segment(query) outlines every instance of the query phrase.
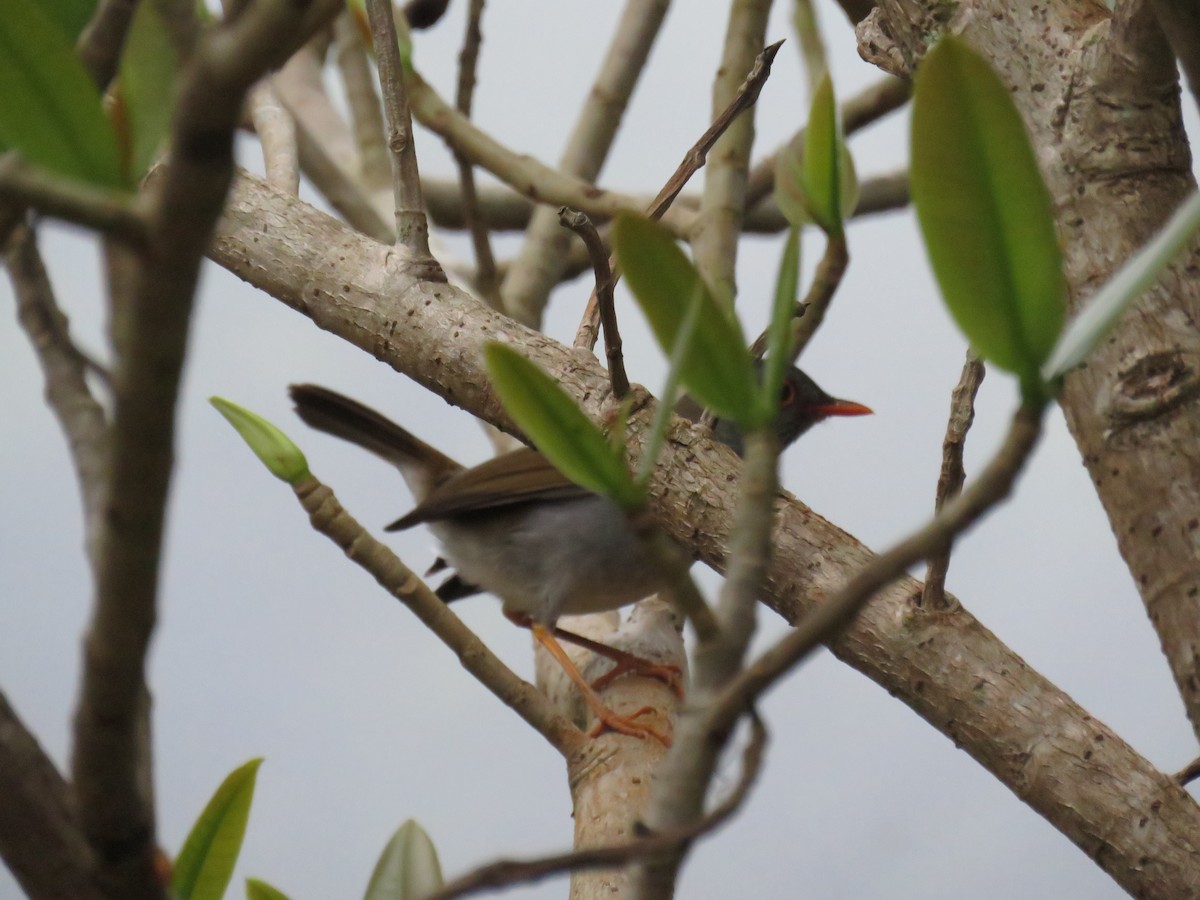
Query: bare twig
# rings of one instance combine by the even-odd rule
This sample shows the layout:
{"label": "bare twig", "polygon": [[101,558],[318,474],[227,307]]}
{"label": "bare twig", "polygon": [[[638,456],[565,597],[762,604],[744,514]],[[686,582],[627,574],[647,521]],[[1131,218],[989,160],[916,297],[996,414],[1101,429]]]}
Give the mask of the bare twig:
{"label": "bare twig", "polygon": [[[410,70],[408,74],[409,96],[413,113],[425,127],[441,136],[451,148],[457,150],[523,195],[539,202],[557,207],[563,205],[586,212],[590,217],[607,220],[620,211],[641,212],[643,207],[634,197],[599,188],[584,180],[559,171],[523,154],[516,153],[482,132],[449,105],[418,75]],[[695,220],[694,214],[677,213],[663,216],[663,224],[676,235],[683,236],[689,233]]]}
{"label": "bare twig", "polygon": [[[645,210],[645,216],[653,221],[661,220],[692,176],[704,165],[709,151],[740,114],[755,103],[770,72],[772,63],[783,41],[765,47],[757,56],[753,66],[731,101],[716,117],[710,126],[687,152],[677,168]],[[599,313],[596,295],[594,291],[588,302],[574,341],[575,348],[593,349],[598,331],[597,326]],[[610,265],[615,267],[615,258],[611,258]],[[614,276],[614,284],[619,275]]]}
{"label": "bare twig", "polygon": [[250,111],[254,127],[262,146],[266,180],[278,190],[297,196],[299,192],[299,164],[295,124],[290,115],[282,106],[269,81],[265,79],[255,86],[250,95]]}
{"label": "bare twig", "polygon": [[587,741],[586,736],[565,717],[555,712],[544,696],[505,666],[426,584],[385,545],[375,540],[340,504],[330,489],[312,477],[292,486],[297,498],[309,516],[314,528],[342,548],[350,559],[374,577],[378,583],[399,600],[457,655],[462,665],[484,686],[518,714],[564,756],[574,753]]}
{"label": "bare twig", "polygon": [[[893,76],[887,76],[841,104],[841,114],[844,132],[847,137],[903,106],[911,95],[911,83]],[[753,208],[768,196],[773,189],[776,158],[782,147],[753,165],[748,175],[746,189],[746,203],[748,208]],[[804,147],[804,129],[800,129],[784,146]]]}
{"label": "bare twig", "polygon": [[[771,549],[774,503],[778,487],[777,476],[779,445],[771,428],[749,431],[745,436],[745,451],[736,522],[730,538],[729,563],[716,611],[720,630],[711,640],[701,642],[693,653],[693,682],[689,701],[677,722],[674,742],[656,775],[647,816],[647,825],[656,830],[685,827],[702,818],[704,801],[721,753],[732,734],[734,721],[724,728],[714,728],[710,722],[715,700],[740,670],[755,627],[759,593],[766,578]],[[671,897],[688,845],[680,844],[649,857],[634,874],[637,897]]]}
{"label": "bare twig", "polygon": [[376,194],[369,194],[358,178],[359,155],[345,120],[333,105],[322,82],[320,62],[313,47],[305,47],[295,54],[273,80],[273,85],[296,124],[300,162],[303,172],[334,209],[355,229],[379,242],[391,244],[395,240],[393,207],[389,176],[386,203],[376,203]]}
{"label": "bare twig", "polygon": [[103,91],[116,74],[119,60],[138,0],[100,0],[92,17],[79,36],[76,45],[76,52],[94,82]]}
{"label": "bare twig", "polygon": [[[985,367],[980,359],[968,348],[960,380],[952,393],[950,414],[943,444],[943,458],[935,495],[935,513],[940,512],[947,502],[959,494],[965,481],[963,458],[965,440],[974,418],[974,401],[985,374]],[[943,549],[929,559],[926,575],[920,599],[921,605],[927,609],[946,609],[945,580],[950,560],[951,546],[948,542]]]}
{"label": "bare twig", "polygon": [[384,118],[362,33],[355,22],[354,13],[348,8],[335,22],[336,61],[344,88],[358,155],[358,172],[370,192],[378,191],[392,186],[392,165],[386,143]]}
{"label": "bare twig", "polygon": [[[669,0],[627,0],[594,81],[582,102],[559,163],[560,170],[588,182],[594,182],[608,156],[633,91],[642,73],[667,11]],[[508,311],[520,321],[533,325],[539,322],[553,287],[559,282],[571,242],[558,225],[554,207],[546,206],[534,210],[520,250],[506,273],[502,291]],[[578,205],[567,203],[573,208],[584,209]]]}
{"label": "bare twig", "polygon": [[86,380],[87,371],[96,365],[71,342],[66,318],[57,305],[50,281],[37,248],[34,232],[28,226],[21,226],[14,233],[4,256],[17,299],[18,317],[33,346],[43,370],[47,400],[66,436],[79,484],[86,525],[86,543],[94,562],[94,544],[103,494],[105,445],[108,424],[103,408],[94,398]]}
{"label": "bare twig", "polygon": [[392,169],[395,209],[397,244],[406,248],[421,262],[434,266],[428,244],[428,227],[424,211],[404,67],[401,60],[391,0],[365,0],[375,48],[387,130],[387,144],[392,156]]}
{"label": "bare twig", "polygon": [[[793,341],[788,355],[790,363],[795,363],[822,322],[832,298],[844,275],[848,262],[847,246],[844,235],[827,239],[826,249],[814,275],[814,279],[804,299],[796,304],[793,314]],[[761,359],[766,350],[770,330],[764,330],[751,345],[751,353],[757,359]]]}
{"label": "bare twig", "polygon": [[284,0],[258,0],[227,26],[214,29],[198,46],[184,74],[172,136],[173,151],[163,177],[154,183],[150,253],[133,260],[129,292],[113,298],[118,310],[113,326],[117,365],[114,374],[114,404],[103,515],[97,543],[96,600],[85,644],[83,680],[75,723],[73,772],[81,823],[97,855],[99,884],[111,895],[134,900],[163,897],[165,890],[155,869],[156,844],[154,814],[148,791],[150,777],[149,740],[144,728],[148,696],[145,679],[145,660],[156,617],[161,545],[174,442],[174,412],[198,272],[234,172],[233,141],[248,91],[264,73],[279,64],[341,7],[337,0],[319,0],[300,8]]}
{"label": "bare twig", "polygon": [[815,8],[812,0],[793,0],[793,23],[797,34],[805,69],[810,97],[814,92],[828,69],[825,46],[820,32],[820,27]]}
{"label": "bare twig", "polygon": [[42,214],[98,230],[135,246],[144,246],[147,238],[147,220],[136,204],[124,193],[54,176],[27,164],[13,151],[0,156],[0,200],[23,207],[30,207]]}
{"label": "bare twig", "polygon": [[[476,261],[475,286],[487,302],[495,308],[502,308],[496,263],[487,226],[480,214],[473,166],[468,158],[456,149],[452,153],[458,166],[463,218],[467,229],[471,236]],[[456,109],[469,120],[471,113],[479,53],[482,42],[481,21],[485,0],[470,0],[465,34],[460,54],[456,95]]]}
{"label": "bare twig", "polygon": [[904,574],[908,566],[937,552],[977,521],[985,513],[1009,495],[1018,475],[1040,436],[1043,410],[1022,407],[1016,413],[1004,442],[995,456],[976,480],[942,509],[927,525],[872,560],[835,595],[800,622],[796,628],[760,657],[724,690],[713,719],[713,728],[731,728],[742,709],[748,708],[773,684],[823,642],[830,640],[852,621],[865,604],[879,591]]}
{"label": "bare twig", "polygon": [[1183,787],[1200,778],[1200,759],[1194,760],[1173,776],[1176,783]]}
{"label": "bare twig", "polygon": [[827,236],[826,249],[814,275],[813,281],[801,307],[797,309],[794,316],[796,320],[792,347],[789,353],[789,362],[794,363],[803,352],[821,324],[847,268],[849,257],[844,233],[834,236]]}
{"label": "bare twig", "polygon": [[585,849],[529,861],[500,861],[480,868],[451,882],[431,896],[428,900],[450,900],[487,890],[540,880],[553,874],[590,868],[612,868],[622,866],[643,857],[682,847],[713,831],[731,817],[743,804],[760,772],[768,736],[765,726],[757,715],[750,713],[751,736],[743,755],[741,776],[737,785],[723,801],[700,820],[686,827],[652,833],[621,845]]}
{"label": "bare twig", "polygon": [[607,251],[598,233],[586,215],[563,207],[559,211],[559,222],[578,235],[586,247],[594,269],[595,277],[594,294],[598,297],[599,313],[605,339],[605,347],[613,393],[618,400],[629,392],[629,381],[624,369],[621,338],[619,334],[613,295],[614,279]]}
{"label": "bare twig", "polygon": [[[736,264],[743,215],[746,204],[745,194],[747,174],[755,132],[754,115],[737,116],[714,146],[714,158],[706,168],[697,228],[689,237],[694,262],[701,275],[722,302],[732,305],[736,296]],[[742,91],[739,86],[757,64],[757,56],[764,45],[771,0],[736,0],[731,3],[721,59],[713,81],[713,111],[721,110]]]}
{"label": "bare twig", "polygon": [[[534,204],[505,185],[477,185],[477,196],[481,218],[492,231],[520,230],[528,226]],[[902,170],[865,177],[861,181],[859,199],[851,219],[905,207],[909,202],[907,172]],[[460,229],[467,227],[463,216],[461,191],[457,181],[426,177],[422,183],[429,213],[433,222],[443,228]],[[751,208],[747,208],[743,224],[745,233],[772,234],[786,230],[788,223],[769,195]],[[588,268],[590,264],[582,247],[573,244],[561,279],[566,280]],[[691,213],[698,209],[699,197],[689,194],[679,194],[674,205]],[[647,196],[638,200],[645,209],[651,202],[651,197]]]}

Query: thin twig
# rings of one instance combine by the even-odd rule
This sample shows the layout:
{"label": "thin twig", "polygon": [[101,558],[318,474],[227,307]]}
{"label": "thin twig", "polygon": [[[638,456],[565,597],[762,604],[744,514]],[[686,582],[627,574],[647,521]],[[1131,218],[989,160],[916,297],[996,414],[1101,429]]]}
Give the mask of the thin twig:
{"label": "thin twig", "polygon": [[[965,481],[963,462],[965,440],[974,418],[974,402],[985,373],[985,367],[980,359],[968,348],[959,382],[952,392],[950,415],[943,444],[943,456],[935,497],[935,514],[941,511],[945,504],[960,492]],[[919,603],[926,609],[946,609],[945,580],[949,566],[952,544],[948,542],[945,548],[930,558]]]}
{"label": "thin twig", "polygon": [[977,521],[990,509],[1007,497],[1041,434],[1043,410],[1021,407],[1015,415],[1005,440],[996,455],[976,480],[942,509],[928,524],[871,561],[838,592],[800,622],[797,627],[761,656],[724,690],[718,702],[719,715],[714,717],[714,727],[731,728],[741,711],[750,707],[767,690],[818,646],[832,639],[855,618],[864,605],[882,589],[905,573],[908,566],[934,554]]}
{"label": "thin twig", "polygon": [[543,695],[505,666],[429,587],[386,546],[373,538],[340,504],[331,489],[311,477],[292,486],[297,498],[310,517],[313,527],[343,549],[349,558],[375,578],[378,583],[401,602],[456,654],[462,664],[479,682],[518,714],[564,756],[576,752],[587,737],[566,718],[555,711]]}
{"label": "thin twig", "polygon": [[401,60],[391,0],[365,0],[375,48],[387,130],[387,144],[392,156],[392,169],[397,239],[395,243],[406,248],[420,261],[432,263],[428,242],[428,227],[424,211],[404,67]]}
{"label": "thin twig", "polygon": [[86,543],[94,564],[94,546],[104,487],[104,461],[108,422],[103,408],[93,396],[86,379],[87,372],[96,365],[70,339],[67,320],[56,302],[52,286],[37,247],[33,229],[22,225],[14,233],[5,254],[5,261],[17,300],[18,320],[29,338],[43,370],[47,400],[65,434],[79,483],[84,512]]}
{"label": "thin twig", "polygon": [[[643,206],[635,197],[599,188],[595,185],[546,165],[525,154],[519,154],[504,146],[480,130],[444,101],[430,85],[411,69],[407,74],[412,111],[422,125],[442,137],[450,147],[460,150],[477,165],[485,169],[523,195],[544,204],[580,209],[593,218],[608,220],[621,211],[642,212]],[[675,236],[686,236],[693,226],[696,215],[677,212],[663,216],[663,223]]]}
{"label": "thin twig", "polygon": [[136,247],[144,247],[147,241],[148,221],[137,205],[127,194],[54,176],[24,162],[16,152],[9,152],[0,157],[0,200],[34,209],[43,215],[64,220],[103,232]]}
{"label": "thin twig", "polygon": [[[645,210],[644,215],[654,222],[662,219],[676,198],[693,175],[704,165],[708,152],[739,114],[752,106],[756,101],[770,73],[772,63],[783,42],[779,41],[762,49],[731,103],[715,118],[710,126],[688,151],[677,168]],[[593,349],[598,335],[599,310],[597,295],[593,291],[586,306],[574,343],[575,348]],[[619,279],[619,273],[615,267],[615,256],[609,261],[614,270],[613,286]]]}
{"label": "thin twig", "polygon": [[563,207],[559,211],[559,222],[576,233],[587,248],[595,272],[595,284],[594,293],[598,298],[599,314],[604,333],[606,354],[613,394],[619,400],[629,392],[629,382],[623,364],[622,344],[618,328],[613,294],[614,278],[607,251],[598,233],[586,215]]}
{"label": "thin twig", "polygon": [[[634,90],[645,69],[649,55],[660,31],[669,6],[669,0],[626,0],[598,71],[582,102],[559,161],[560,170],[594,184],[609,155]],[[520,249],[505,274],[502,290],[508,313],[528,325],[540,322],[552,291],[559,281],[570,249],[574,244],[558,225],[554,206],[540,206],[533,211]],[[577,204],[567,203],[571,208],[584,209]]]}
{"label": "thin twig", "polygon": [[585,849],[529,861],[501,861],[484,866],[447,884],[427,900],[450,900],[487,890],[536,881],[557,873],[597,868],[616,868],[646,856],[680,848],[713,831],[727,820],[741,807],[757,779],[763,761],[768,735],[762,720],[753,711],[750,715],[751,735],[742,757],[742,771],[738,784],[723,801],[700,820],[686,827],[652,833],[620,845]]}
{"label": "thin twig", "polygon": [[1176,783],[1183,787],[1200,777],[1200,758],[1194,760],[1173,776]]}
{"label": "thin twig", "polygon": [[[887,76],[841,104],[841,113],[844,133],[847,137],[903,106],[911,95],[911,83],[892,76]],[[746,188],[746,205],[748,209],[756,206],[773,191],[776,158],[783,148],[788,146],[802,148],[804,144],[804,129],[800,129],[793,137],[780,148],[755,164],[748,173]]]}
{"label": "thin twig", "polygon": [[[731,308],[737,295],[736,262],[740,243],[747,174],[755,132],[754,115],[749,114],[737,118],[714,145],[714,156],[704,173],[704,184],[697,226],[689,238],[692,257],[698,271],[720,301]],[[771,0],[735,0],[730,4],[721,57],[714,76],[712,91],[714,111],[721,109],[740,93],[739,83],[757,66],[759,50],[765,43]]]}
{"label": "thin twig", "polygon": [[268,79],[264,79],[255,86],[251,93],[249,105],[252,121],[262,147],[266,179],[275,189],[298,197],[300,176],[295,123],[288,112],[283,108]]}
{"label": "thin twig", "polygon": [[796,31],[804,65],[810,98],[828,69],[826,53],[815,8],[812,0],[793,0],[793,23]]}
{"label": "thin twig", "polygon": [[[766,577],[771,551],[777,481],[779,445],[771,429],[750,430],[745,436],[745,454],[736,519],[730,538],[729,561],[716,612],[720,631],[710,640],[701,642],[693,653],[691,695],[677,722],[673,744],[657,773],[646,818],[651,829],[683,828],[702,817],[704,801],[722,751],[733,733],[733,721],[726,729],[712,726],[716,698],[741,670],[756,622],[759,593]],[[638,897],[670,896],[689,846],[680,844],[648,858],[636,872],[634,881]]]}
{"label": "thin twig", "polygon": [[[845,273],[848,263],[847,245],[844,234],[828,238],[825,251],[814,275],[812,283],[803,300],[797,303],[793,313],[793,340],[788,356],[789,364],[795,363],[821,324],[834,295]],[[751,353],[756,358],[761,359],[766,350],[770,330],[765,330],[752,342]]]}
{"label": "thin twig", "polygon": [[355,14],[348,8],[335,23],[335,58],[345,92],[347,106],[357,149],[359,175],[369,191],[378,191],[392,186],[392,165],[386,142],[384,118],[362,33],[355,21]]}
{"label": "thin twig", "polygon": [[[455,148],[453,155],[459,171],[462,211],[466,228],[471,236],[476,262],[474,285],[486,301],[495,308],[501,308],[499,281],[489,231],[480,213],[474,170],[470,159]],[[482,41],[481,22],[485,0],[471,0],[468,12],[466,28],[460,53],[456,95],[456,108],[465,118],[470,119],[477,76],[478,59]]]}
{"label": "thin twig", "polygon": [[116,74],[119,59],[137,4],[137,0],[101,0],[91,18],[78,37],[76,44],[76,53],[96,85],[103,91]]}

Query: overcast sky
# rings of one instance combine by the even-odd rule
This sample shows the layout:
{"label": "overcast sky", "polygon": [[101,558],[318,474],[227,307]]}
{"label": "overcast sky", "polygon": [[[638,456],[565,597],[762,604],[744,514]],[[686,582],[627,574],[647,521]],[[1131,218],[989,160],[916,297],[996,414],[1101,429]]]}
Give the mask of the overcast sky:
{"label": "overcast sky", "polygon": [[[152,658],[160,838],[172,854],[224,774],[251,757],[265,756],[238,876],[262,877],[297,900],[360,896],[379,850],[402,819],[416,817],[434,838],[448,876],[503,855],[527,856],[566,848],[572,836],[562,763],[546,744],[462,670],[451,653],[309,526],[288,489],[268,476],[205,399],[215,393],[262,413],[288,431],[354,516],[377,530],[412,505],[396,472],[351,447],[306,430],[290,412],[285,386],[296,381],[320,382],[373,404],[465,463],[485,459],[490,446],[471,418],[211,264],[205,274],[180,408],[179,461],[170,511],[161,618]],[[765,775],[743,814],[691,854],[680,897],[960,898],[1110,898],[1124,895],[1091,861],[950,742],[875,685],[822,652],[767,698],[763,710],[772,734]],[[1195,742],[1152,629],[1058,412],[1014,498],[957,546],[948,586],[999,637],[1164,771],[1175,771],[1195,756]],[[875,417],[827,422],[786,456],[783,484],[817,511],[875,548],[887,546],[930,513],[951,387],[958,378],[965,346],[939,304],[909,212],[857,222],[850,231],[851,269],[803,366],[829,392],[869,404]],[[0,512],[0,685],[55,759],[65,767],[89,595],[76,486],[57,424],[43,405],[40,373],[12,314],[10,284],[1,282],[8,325],[0,329],[5,502]],[[619,12],[619,3],[517,0],[488,8],[476,108],[479,123],[512,148],[554,162]],[[725,2],[693,0],[675,4],[601,182],[628,190],[655,191],[708,122],[710,85],[726,19]],[[42,245],[79,342],[104,357],[102,301],[96,244],[75,231],[46,227]],[[787,137],[803,118],[806,100],[787,9],[780,3],[768,39],[789,38],[759,102],[757,157]],[[740,310],[752,335],[763,322],[781,241],[747,239],[739,260]],[[416,40],[416,66],[449,97],[466,4],[458,0],[442,23]],[[1017,396],[1010,378],[989,372],[967,451],[972,473],[998,441]],[[505,621],[492,597],[454,607],[512,667],[532,676],[528,636]],[[838,95],[847,96],[879,77],[854,51],[852,34],[830,4],[822,4]],[[862,176],[894,169],[907,157],[906,118],[901,114],[852,140]],[[620,309],[631,378],[658,390],[665,366],[628,303]],[[582,280],[559,290],[546,329],[569,341],[590,285]],[[415,530],[386,538],[416,570],[435,555],[430,535]],[[417,134],[423,173],[449,175],[452,167],[437,137]],[[764,610],[757,647],[782,632],[782,622]],[[562,880],[506,896],[564,897]],[[19,894],[6,873],[0,873],[0,898]],[[806,273],[822,247],[806,239]],[[247,141],[245,163],[259,168]]]}

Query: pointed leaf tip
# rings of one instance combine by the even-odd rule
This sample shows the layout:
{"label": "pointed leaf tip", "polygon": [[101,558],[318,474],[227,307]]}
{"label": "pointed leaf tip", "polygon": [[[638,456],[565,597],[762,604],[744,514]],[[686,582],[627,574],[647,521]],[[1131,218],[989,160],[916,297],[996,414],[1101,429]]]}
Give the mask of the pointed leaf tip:
{"label": "pointed leaf tip", "polygon": [[250,448],[274,476],[292,485],[309,475],[306,458],[296,445],[277,427],[260,416],[220,397],[211,397],[209,402],[230,422]]}

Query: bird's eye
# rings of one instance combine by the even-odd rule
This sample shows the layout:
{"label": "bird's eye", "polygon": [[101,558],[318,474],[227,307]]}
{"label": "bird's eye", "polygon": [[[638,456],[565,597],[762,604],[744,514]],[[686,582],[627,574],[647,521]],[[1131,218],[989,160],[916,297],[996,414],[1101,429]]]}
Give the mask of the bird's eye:
{"label": "bird's eye", "polygon": [[782,385],[779,402],[782,408],[790,407],[795,401],[796,397],[796,390],[791,381],[785,380]]}

